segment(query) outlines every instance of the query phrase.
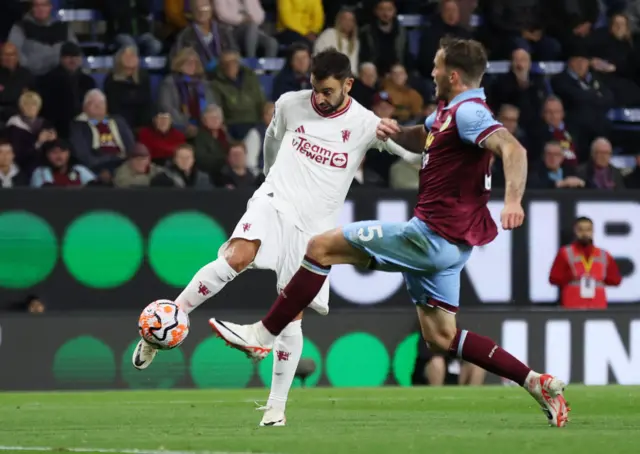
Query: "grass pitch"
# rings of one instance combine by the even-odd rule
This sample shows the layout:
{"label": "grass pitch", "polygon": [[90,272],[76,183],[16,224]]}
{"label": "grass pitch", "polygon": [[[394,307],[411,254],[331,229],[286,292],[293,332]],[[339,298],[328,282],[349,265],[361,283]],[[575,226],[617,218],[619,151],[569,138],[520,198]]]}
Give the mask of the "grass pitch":
{"label": "grass pitch", "polygon": [[550,428],[530,397],[521,389],[509,387],[462,388],[298,389],[292,391],[287,417],[288,427],[258,428],[261,413],[254,410],[253,400],[264,401],[267,391],[258,389],[227,391],[212,390],[33,393],[0,393],[0,454],[52,451],[62,452],[150,454],[163,451],[185,454],[206,453],[227,454],[247,453],[296,454],[399,454],[411,453],[458,454],[592,453],[619,454],[640,452],[640,387],[594,387],[572,386],[567,389],[567,397],[573,409],[569,426],[563,429]]}

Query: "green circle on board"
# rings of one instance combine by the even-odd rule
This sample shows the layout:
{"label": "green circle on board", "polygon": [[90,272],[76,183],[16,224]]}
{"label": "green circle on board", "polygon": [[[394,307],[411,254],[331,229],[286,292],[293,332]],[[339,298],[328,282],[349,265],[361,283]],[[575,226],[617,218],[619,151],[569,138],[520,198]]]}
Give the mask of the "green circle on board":
{"label": "green circle on board", "polygon": [[389,356],[385,346],[379,339],[369,333],[357,332],[343,336],[335,341],[329,349],[326,360],[326,371],[329,381],[333,386],[342,387],[368,387],[383,386],[389,374],[390,362]]}
{"label": "green circle on board", "polygon": [[133,389],[166,389],[174,387],[186,374],[186,367],[184,355],[180,348],[176,348],[169,350],[159,351],[153,361],[153,367],[148,368],[143,375],[131,365],[132,356],[139,339],[131,343],[128,348],[124,351],[121,362],[121,372],[123,380]]}
{"label": "green circle on board", "polygon": [[[321,352],[315,344],[308,338],[304,338],[304,342],[301,357],[303,359],[309,359],[314,361],[316,365],[316,369],[312,374],[308,376],[305,382],[305,387],[312,387],[317,385],[322,375],[322,364],[323,360]],[[273,351],[263,360],[259,363],[258,372],[260,378],[266,387],[270,387],[272,382],[273,360]],[[302,379],[295,377],[292,387],[302,387]]]}
{"label": "green circle on board", "polygon": [[47,277],[54,268],[58,257],[58,244],[55,233],[49,224],[41,217],[25,211],[10,211],[0,214],[0,264],[0,287],[16,289],[27,288],[39,283]]}
{"label": "green circle on board", "polygon": [[143,239],[136,225],[126,217],[113,211],[93,211],[76,218],[66,230],[62,245],[62,255],[66,266],[73,277],[87,287],[104,289],[117,287],[129,281],[137,272],[142,262],[144,255]]}
{"label": "green circle on board", "polygon": [[227,347],[221,339],[209,338],[199,344],[192,354],[190,370],[193,381],[198,388],[244,388],[249,384],[254,374],[254,366],[242,352]]}
{"label": "green circle on board", "polygon": [[108,345],[92,336],[80,336],[67,341],[56,351],[53,363],[53,375],[58,384],[75,386],[80,385],[102,387],[112,386],[116,376],[116,365],[114,353]]}
{"label": "green circle on board", "polygon": [[398,384],[402,386],[411,386],[413,371],[418,352],[418,340],[420,337],[420,333],[413,333],[400,342],[396,348],[393,359],[392,366],[394,376]]}
{"label": "green circle on board", "polygon": [[154,227],[149,235],[148,252],[150,266],[162,281],[176,287],[182,287],[187,285],[197,270],[217,257],[218,249],[227,239],[227,234],[220,224],[207,215],[196,211],[185,211],[172,214],[161,219]]}

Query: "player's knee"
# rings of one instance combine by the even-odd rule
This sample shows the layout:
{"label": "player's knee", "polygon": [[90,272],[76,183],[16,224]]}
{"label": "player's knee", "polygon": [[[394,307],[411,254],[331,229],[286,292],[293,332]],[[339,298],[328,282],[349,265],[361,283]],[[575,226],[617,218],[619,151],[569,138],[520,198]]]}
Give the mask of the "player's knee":
{"label": "player's knee", "polygon": [[432,350],[442,353],[446,353],[448,352],[456,334],[456,329],[445,326],[423,331],[423,335],[424,339],[429,345]]}
{"label": "player's knee", "polygon": [[329,260],[329,239],[324,235],[318,235],[311,238],[307,246],[306,255],[317,262],[321,265],[328,266],[330,265]]}
{"label": "player's knee", "polygon": [[254,261],[258,251],[260,243],[259,241],[252,241],[241,239],[237,239],[231,240],[224,252],[224,258],[232,269],[239,273],[244,270]]}

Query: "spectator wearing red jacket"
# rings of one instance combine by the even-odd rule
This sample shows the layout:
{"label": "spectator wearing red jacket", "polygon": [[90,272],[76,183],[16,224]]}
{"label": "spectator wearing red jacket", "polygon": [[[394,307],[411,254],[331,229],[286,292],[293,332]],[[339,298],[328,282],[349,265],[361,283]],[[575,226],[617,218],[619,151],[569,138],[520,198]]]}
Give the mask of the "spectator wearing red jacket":
{"label": "spectator wearing red jacket", "polygon": [[142,127],[138,134],[138,142],[146,146],[150,153],[152,161],[157,164],[164,164],[167,160],[172,159],[176,149],[186,142],[186,136],[180,131],[172,126],[172,118],[169,112],[160,109],[153,118],[152,126]]}
{"label": "spectator wearing red jacket", "polygon": [[622,279],[618,266],[612,256],[606,251],[593,245],[593,221],[586,217],[579,217],[574,224],[575,241],[561,248],[557,255],[550,272],[549,280],[551,284],[559,287],[561,292],[561,306],[568,309],[606,309],[608,305],[606,295],[605,286],[618,286]]}

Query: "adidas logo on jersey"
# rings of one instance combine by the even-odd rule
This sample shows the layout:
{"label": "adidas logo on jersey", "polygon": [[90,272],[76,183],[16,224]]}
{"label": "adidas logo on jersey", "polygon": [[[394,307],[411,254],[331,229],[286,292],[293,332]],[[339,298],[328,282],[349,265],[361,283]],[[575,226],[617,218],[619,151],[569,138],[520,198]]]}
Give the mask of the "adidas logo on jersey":
{"label": "adidas logo on jersey", "polygon": [[301,125],[301,126],[296,129],[295,132],[304,134],[305,132],[304,126]]}

